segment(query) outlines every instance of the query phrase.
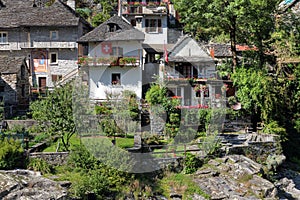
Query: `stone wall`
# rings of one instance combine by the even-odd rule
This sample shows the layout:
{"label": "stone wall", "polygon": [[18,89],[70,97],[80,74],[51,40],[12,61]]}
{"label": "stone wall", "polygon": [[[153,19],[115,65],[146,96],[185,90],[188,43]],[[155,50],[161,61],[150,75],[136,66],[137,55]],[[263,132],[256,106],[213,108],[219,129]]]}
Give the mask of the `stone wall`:
{"label": "stone wall", "polygon": [[9,129],[13,128],[15,126],[22,126],[26,128],[26,129],[34,125],[38,124],[38,122],[34,120],[5,120],[8,130]]}
{"label": "stone wall", "polygon": [[68,159],[69,153],[70,152],[37,152],[35,153],[30,153],[29,156],[30,159],[36,158],[40,158],[45,160],[46,161],[50,164],[57,165],[61,165],[66,164]]}
{"label": "stone wall", "polygon": [[17,102],[17,95],[16,91],[17,85],[17,74],[3,74],[1,75],[0,84],[2,86],[4,86],[4,92],[0,92],[0,96],[2,96],[5,103],[14,104],[18,103]]}

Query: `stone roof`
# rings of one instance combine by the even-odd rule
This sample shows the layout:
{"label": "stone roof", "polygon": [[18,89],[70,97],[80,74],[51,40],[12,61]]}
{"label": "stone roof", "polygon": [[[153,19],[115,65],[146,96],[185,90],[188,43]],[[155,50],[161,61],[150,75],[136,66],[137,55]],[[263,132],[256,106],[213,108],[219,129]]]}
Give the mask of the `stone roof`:
{"label": "stone roof", "polygon": [[33,7],[33,0],[2,0],[5,6],[5,7],[1,8],[0,15],[0,28],[11,28],[23,26],[78,26],[79,20],[83,20],[74,10],[60,0],[56,0],[51,6],[41,7]]}
{"label": "stone roof", "polygon": [[230,57],[232,56],[231,47],[229,44],[223,44],[213,43],[215,44],[211,44],[207,45],[207,48],[211,55],[212,53],[213,51],[214,53],[214,57]]}
{"label": "stone roof", "polygon": [[10,56],[0,56],[0,73],[3,74],[13,74],[18,73],[22,64],[26,63],[25,61],[25,57],[17,57],[9,55]]}
{"label": "stone roof", "polygon": [[[78,42],[91,42],[112,41],[118,41],[137,40],[144,40],[145,34],[140,31],[134,28],[126,21],[122,17],[118,16],[113,16],[105,22],[101,24],[93,30],[80,38],[79,38]],[[109,25],[114,26],[112,25],[117,25],[117,30],[113,32],[110,32],[109,27]]]}

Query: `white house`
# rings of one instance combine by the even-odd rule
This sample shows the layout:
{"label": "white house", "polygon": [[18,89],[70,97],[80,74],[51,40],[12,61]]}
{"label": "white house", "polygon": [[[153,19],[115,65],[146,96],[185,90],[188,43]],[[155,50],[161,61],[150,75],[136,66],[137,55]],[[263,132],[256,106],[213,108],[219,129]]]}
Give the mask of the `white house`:
{"label": "white house", "polygon": [[221,88],[224,82],[216,80],[216,70],[214,61],[210,55],[199,45],[199,43],[192,38],[188,36],[182,36],[178,41],[173,47],[170,51],[168,55],[168,62],[164,69],[164,73],[163,75],[170,93],[170,96],[176,96],[177,98],[181,98],[183,106],[213,106],[217,99],[221,97],[222,93]]}
{"label": "white house", "polygon": [[132,26],[125,18],[118,16],[114,16],[97,27],[92,31],[80,38],[78,42],[81,46],[87,48],[86,54],[79,58],[79,63],[84,70],[88,73],[89,91],[90,99],[97,100],[106,100],[108,97],[115,98],[119,97],[124,90],[130,90],[136,93],[137,97],[141,99],[142,89],[142,53],[143,55],[142,43],[144,40],[144,34],[140,31],[132,27]]}

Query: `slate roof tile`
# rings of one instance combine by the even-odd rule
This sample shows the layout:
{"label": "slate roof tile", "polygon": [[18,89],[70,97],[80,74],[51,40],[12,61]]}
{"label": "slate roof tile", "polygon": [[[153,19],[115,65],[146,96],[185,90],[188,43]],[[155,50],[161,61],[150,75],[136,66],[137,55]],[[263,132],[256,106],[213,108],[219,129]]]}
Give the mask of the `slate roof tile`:
{"label": "slate roof tile", "polygon": [[8,0],[5,2],[3,2],[5,6],[0,9],[0,28],[10,28],[24,26],[78,26],[79,20],[83,20],[76,14],[77,13],[60,0],[56,0],[54,4],[48,7],[33,7],[33,1],[29,0]]}
{"label": "slate roof tile", "polygon": [[[112,17],[105,22],[101,24],[100,25],[90,32],[79,38],[78,42],[92,42],[111,41],[116,41],[137,40],[144,40],[144,33],[134,28],[127,22],[121,17],[116,15]],[[109,32],[109,24],[114,24],[118,25],[119,29],[113,32]]]}

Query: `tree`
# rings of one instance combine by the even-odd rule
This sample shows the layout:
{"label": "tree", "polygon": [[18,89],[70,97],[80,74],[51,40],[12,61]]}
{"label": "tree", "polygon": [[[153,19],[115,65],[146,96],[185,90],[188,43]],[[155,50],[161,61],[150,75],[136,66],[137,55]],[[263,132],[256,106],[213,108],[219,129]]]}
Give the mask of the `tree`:
{"label": "tree", "polygon": [[248,69],[244,68],[239,68],[232,76],[233,81],[235,86],[238,88],[236,94],[238,101],[242,103],[242,108],[246,110],[246,111],[251,117],[254,130],[257,126],[257,122],[261,120],[265,122],[269,122],[272,118],[271,114],[274,108],[277,101],[275,87],[270,87],[270,84],[274,86],[274,82],[272,78],[267,75],[266,71],[253,68]]}
{"label": "tree", "polygon": [[[238,40],[242,42],[253,42],[249,44],[259,44],[258,48],[262,49],[262,40],[268,38],[267,36],[272,29],[273,14],[277,4],[278,0],[257,1],[251,0],[228,0],[224,1],[214,0],[193,0],[189,1],[183,0],[175,0],[175,6],[181,17],[181,22],[184,23],[186,31],[193,34],[195,37],[206,40],[214,36],[225,34],[229,34],[233,61],[233,72],[238,64],[236,45]],[[258,41],[260,42],[254,42],[251,40]],[[264,51],[260,50],[261,54]],[[237,37],[242,36],[244,37]]]}
{"label": "tree", "polygon": [[64,147],[67,151],[69,148],[69,141],[71,137],[72,137],[76,130],[73,116],[72,97],[72,85],[73,84],[69,83],[63,86],[55,88],[55,90],[49,93],[47,97],[41,99],[31,103],[30,108],[33,119],[39,121],[40,123],[47,132],[52,135],[59,135]]}

